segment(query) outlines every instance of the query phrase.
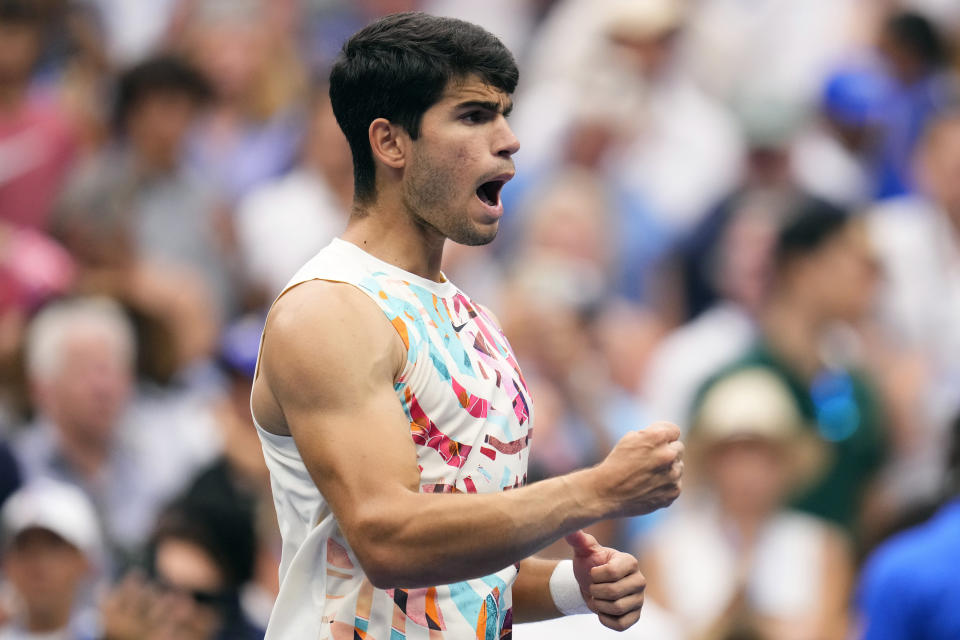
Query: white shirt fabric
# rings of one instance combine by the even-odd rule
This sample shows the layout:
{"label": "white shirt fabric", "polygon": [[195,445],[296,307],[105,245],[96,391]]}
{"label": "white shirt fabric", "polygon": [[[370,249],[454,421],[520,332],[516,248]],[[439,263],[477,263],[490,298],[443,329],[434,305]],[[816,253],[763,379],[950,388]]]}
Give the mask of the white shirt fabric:
{"label": "white shirt fabric", "polygon": [[[665,519],[651,535],[649,548],[664,569],[661,586],[677,619],[682,621],[691,638],[704,632],[726,609],[737,589],[736,577],[740,571],[737,542],[712,506],[688,504],[670,511]],[[775,515],[765,524],[753,550],[753,559],[746,577],[746,595],[751,609],[761,614],[785,620],[804,618],[816,609],[825,566],[824,551],[828,533],[828,526],[814,517],[795,512],[784,511]]]}

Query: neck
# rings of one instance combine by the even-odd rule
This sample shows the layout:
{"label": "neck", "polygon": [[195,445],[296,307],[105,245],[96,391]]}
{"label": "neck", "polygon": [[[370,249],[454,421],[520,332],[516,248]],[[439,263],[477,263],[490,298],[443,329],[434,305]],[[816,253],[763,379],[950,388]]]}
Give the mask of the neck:
{"label": "neck", "polygon": [[109,460],[110,447],[109,442],[103,442],[98,439],[89,438],[77,435],[67,435],[73,433],[77,430],[71,428],[59,430],[59,441],[62,454],[73,470],[86,479],[91,480],[96,478]]}
{"label": "neck", "polygon": [[148,176],[161,175],[171,173],[176,169],[179,157],[178,152],[163,145],[152,144],[147,141],[133,139],[131,143],[131,150],[134,158],[136,169],[143,175]]}
{"label": "neck", "polygon": [[741,542],[748,547],[754,543],[772,513],[766,510],[747,509],[735,504],[735,502],[722,502],[723,518],[729,528],[730,526]]}
{"label": "neck", "polygon": [[807,380],[812,379],[820,368],[821,362],[819,354],[821,323],[812,308],[795,297],[780,294],[770,302],[761,314],[761,323],[766,341],[776,354],[788,363]]}
{"label": "neck", "polygon": [[51,633],[65,629],[69,625],[72,606],[72,602],[61,602],[57,603],[50,603],[44,608],[40,609],[34,608],[28,609],[26,623],[27,630],[33,633]]}
{"label": "neck", "polygon": [[400,197],[389,198],[383,193],[376,202],[369,204],[354,203],[353,211],[342,239],[356,245],[377,258],[421,277],[436,281],[442,281],[441,270],[442,256],[445,239],[436,229],[417,219],[405,207]]}

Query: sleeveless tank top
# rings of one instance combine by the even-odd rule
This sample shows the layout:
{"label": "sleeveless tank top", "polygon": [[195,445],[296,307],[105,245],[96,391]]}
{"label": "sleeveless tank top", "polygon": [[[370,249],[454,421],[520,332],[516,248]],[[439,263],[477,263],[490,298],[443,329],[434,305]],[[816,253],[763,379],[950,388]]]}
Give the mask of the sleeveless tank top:
{"label": "sleeveless tank top", "polygon": [[[491,317],[449,281],[439,282],[424,279],[375,258],[353,244],[336,238],[296,273],[284,290],[314,278],[351,284],[369,296],[391,322],[407,349],[407,362],[393,388],[409,420],[409,433],[417,452],[421,493],[490,493],[520,487],[525,483],[532,424],[532,408],[527,388],[507,340]],[[500,639],[510,636],[512,623],[511,587],[517,575],[516,564],[482,578],[422,589],[376,589],[364,575],[332,512],[310,477],[292,437],[270,434],[254,420],[271,477],[272,490],[283,541],[280,570],[280,591],[267,629],[267,640],[331,639],[418,640]]]}

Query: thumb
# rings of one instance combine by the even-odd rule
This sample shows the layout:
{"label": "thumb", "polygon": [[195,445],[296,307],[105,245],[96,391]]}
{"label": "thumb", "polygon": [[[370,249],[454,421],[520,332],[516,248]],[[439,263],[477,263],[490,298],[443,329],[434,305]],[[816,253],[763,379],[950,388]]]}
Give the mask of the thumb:
{"label": "thumb", "polygon": [[581,530],[578,530],[565,536],[565,540],[574,550],[575,556],[582,557],[589,556],[595,551],[600,548],[598,541],[591,535]]}

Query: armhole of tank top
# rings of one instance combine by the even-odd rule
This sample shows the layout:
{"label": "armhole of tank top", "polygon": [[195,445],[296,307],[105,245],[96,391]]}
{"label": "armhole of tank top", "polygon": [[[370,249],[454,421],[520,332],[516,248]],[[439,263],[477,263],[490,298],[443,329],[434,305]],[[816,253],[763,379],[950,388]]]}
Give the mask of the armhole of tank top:
{"label": "armhole of tank top", "polygon": [[[315,277],[306,279],[287,286],[275,299],[271,305],[271,309],[284,295],[296,287],[307,282],[316,281],[323,281],[338,284],[342,284],[351,286],[359,291],[369,298],[374,305],[383,313],[379,306],[371,296],[359,286],[353,283],[341,280]],[[396,384],[408,377],[411,365],[411,361],[409,355],[409,349],[405,344],[399,331],[395,325],[388,320],[388,324],[390,324],[397,336],[406,351],[404,365],[402,369],[395,378],[394,383]],[[265,328],[261,335],[258,347],[258,351],[253,380],[254,384],[259,376],[261,359],[265,334]],[[252,409],[252,392],[251,394],[251,415],[256,422]]]}

